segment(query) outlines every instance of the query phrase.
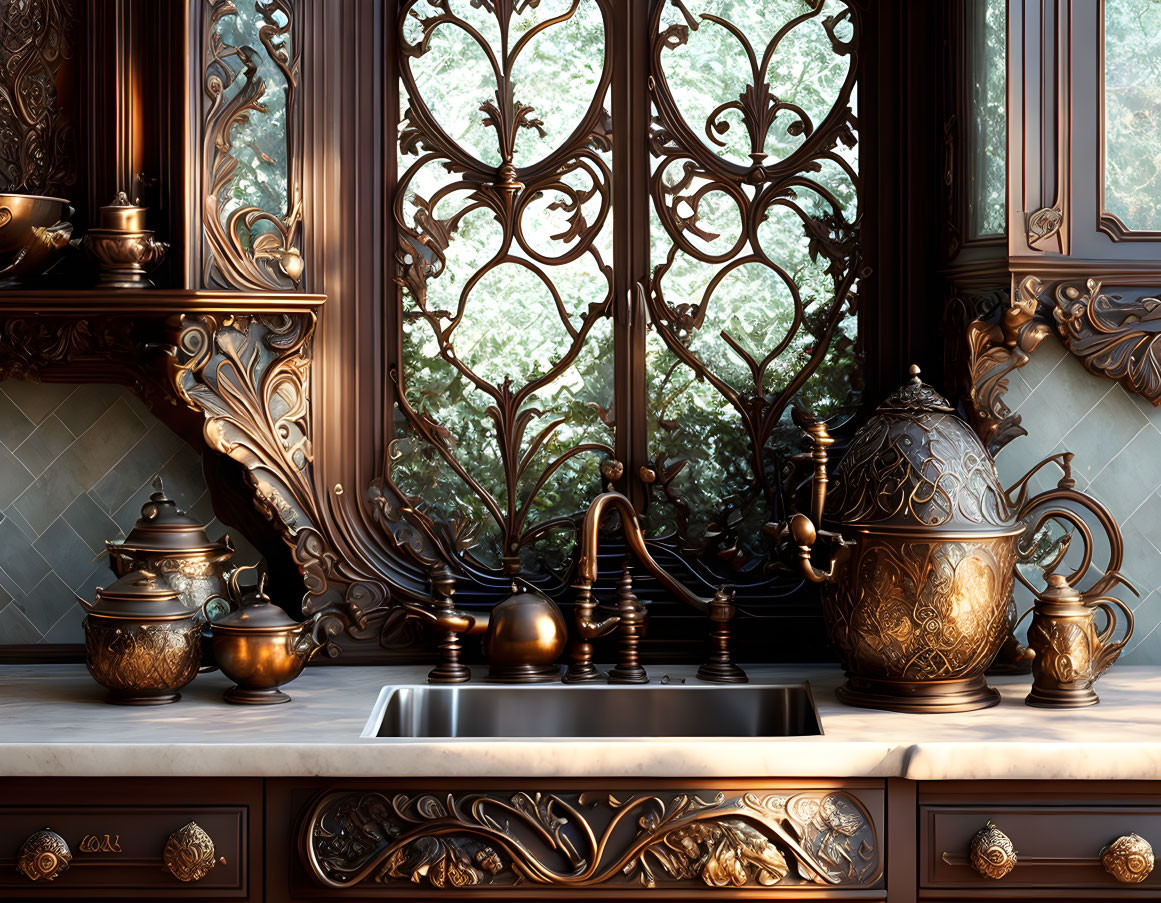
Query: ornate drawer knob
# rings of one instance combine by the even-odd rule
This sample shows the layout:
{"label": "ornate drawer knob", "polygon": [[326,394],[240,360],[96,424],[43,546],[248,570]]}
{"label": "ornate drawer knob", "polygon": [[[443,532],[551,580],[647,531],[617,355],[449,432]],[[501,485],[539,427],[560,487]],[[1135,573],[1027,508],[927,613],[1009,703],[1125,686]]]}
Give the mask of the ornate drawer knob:
{"label": "ornate drawer knob", "polygon": [[68,869],[72,854],[66,842],[61,836],[47,828],[31,835],[21,847],[18,860],[18,869],[33,882],[42,879],[50,882]]}
{"label": "ornate drawer knob", "polygon": [[174,877],[183,882],[191,882],[200,880],[218,864],[225,864],[225,858],[215,859],[215,851],[212,839],[196,822],[191,822],[169,836],[163,852],[163,862],[165,867]]}
{"label": "ornate drawer knob", "polygon": [[1017,854],[1011,839],[990,821],[973,837],[970,845],[969,858],[971,867],[981,876],[999,880],[1007,875],[1017,865]]}
{"label": "ornate drawer knob", "polygon": [[1104,869],[1120,883],[1139,883],[1145,880],[1153,870],[1155,862],[1153,850],[1149,842],[1133,832],[1116,839],[1101,851],[1100,858]]}

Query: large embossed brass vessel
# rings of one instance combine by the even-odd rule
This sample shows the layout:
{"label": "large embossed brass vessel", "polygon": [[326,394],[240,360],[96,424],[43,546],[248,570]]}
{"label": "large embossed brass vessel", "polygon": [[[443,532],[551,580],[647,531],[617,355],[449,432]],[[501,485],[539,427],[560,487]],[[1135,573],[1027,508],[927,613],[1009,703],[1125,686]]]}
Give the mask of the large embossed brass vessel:
{"label": "large embossed brass vessel", "polygon": [[[826,449],[832,441],[818,421],[799,419],[815,439],[815,481],[811,519],[800,513],[773,531],[783,541],[806,578],[825,584],[823,601],[826,624],[849,677],[839,696],[847,704],[909,712],[961,712],[996,704],[999,695],[985,684],[984,673],[1008,634],[1007,608],[1013,584],[1018,539],[1024,530],[1002,489],[991,458],[970,428],[935,390],[920,381],[917,368],[912,367],[913,380],[889,397],[855,436],[838,469],[829,498],[826,494]],[[826,570],[815,566],[815,540],[822,537],[832,553]]]}
{"label": "large embossed brass vessel", "polygon": [[94,679],[109,690],[108,702],[125,705],[154,705],[174,702],[180,699],[180,690],[195,678],[201,661],[201,622],[197,612],[190,611],[180,602],[178,593],[156,574],[139,570],[127,573],[108,587],[97,591],[97,601],[91,605],[80,600],[87,613],[84,624],[87,667]]}

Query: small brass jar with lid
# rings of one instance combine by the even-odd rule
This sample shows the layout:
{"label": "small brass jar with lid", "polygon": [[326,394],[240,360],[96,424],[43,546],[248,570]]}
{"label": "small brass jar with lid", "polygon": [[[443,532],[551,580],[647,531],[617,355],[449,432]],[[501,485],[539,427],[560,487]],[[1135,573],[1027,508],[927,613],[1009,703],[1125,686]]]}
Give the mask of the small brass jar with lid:
{"label": "small brass jar with lid", "polygon": [[100,269],[99,286],[109,288],[145,288],[153,285],[146,275],[161,263],[168,249],[168,244],[157,240],[152,230],[146,229],[146,208],[130,202],[126,193],[121,191],[111,203],[100,208],[98,214],[98,227],[90,229],[81,241],[84,250]]}
{"label": "small brass jar with lid", "polygon": [[196,677],[201,660],[201,617],[182,604],[178,593],[159,576],[147,571],[130,571],[103,590],[98,588],[94,604],[79,600],[87,612],[84,621],[86,664],[94,679],[109,690],[108,702],[125,705],[159,705],[180,700],[180,690]]}
{"label": "small brass jar with lid", "polygon": [[179,593],[182,603],[200,619],[202,606],[209,598],[226,592],[225,572],[234,551],[227,534],[215,542],[210,541],[204,525],[180,509],[174,501],[166,496],[159,478],[154,484],[156,490],[141,510],[141,515],[130,534],[120,543],[107,542],[112,570],[118,577],[134,570],[144,569],[161,575]]}
{"label": "small brass jar with lid", "polygon": [[[1121,600],[1111,596],[1092,598],[1076,590],[1062,574],[1052,573],[1047,576],[1047,585],[1035,598],[1032,622],[1028,632],[1028,644],[1035,654],[1032,663],[1033,687],[1026,699],[1028,705],[1039,707],[1078,707],[1096,704],[1100,701],[1092,685],[1116,660],[1133,633],[1134,617],[1132,610]],[[1116,609],[1121,611],[1124,621],[1123,636],[1117,641],[1111,641],[1118,624]],[[1106,617],[1105,629],[1097,631],[1095,614],[1099,609]]]}

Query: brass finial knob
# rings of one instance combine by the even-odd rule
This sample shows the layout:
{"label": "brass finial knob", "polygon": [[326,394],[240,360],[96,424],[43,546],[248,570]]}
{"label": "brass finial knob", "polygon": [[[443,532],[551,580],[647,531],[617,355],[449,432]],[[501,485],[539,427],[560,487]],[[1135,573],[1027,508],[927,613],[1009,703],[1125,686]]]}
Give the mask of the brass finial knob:
{"label": "brass finial knob", "polygon": [[972,868],[982,876],[998,880],[1007,875],[1017,865],[1017,854],[1011,839],[989,820],[986,825],[974,836],[970,844],[969,859]]}
{"label": "brass finial knob", "polygon": [[[163,865],[174,877],[183,882],[193,882],[201,879],[219,863],[215,858],[215,851],[212,839],[196,822],[191,822],[169,836],[163,852]],[[224,858],[219,861],[224,864]]]}
{"label": "brass finial knob", "polygon": [[1120,883],[1139,883],[1145,880],[1153,870],[1155,862],[1153,849],[1148,841],[1133,832],[1118,838],[1101,851],[1101,862],[1105,870]]}
{"label": "brass finial knob", "polygon": [[18,860],[18,869],[33,882],[42,879],[50,882],[68,869],[73,855],[63,837],[46,828],[31,835],[21,847]]}

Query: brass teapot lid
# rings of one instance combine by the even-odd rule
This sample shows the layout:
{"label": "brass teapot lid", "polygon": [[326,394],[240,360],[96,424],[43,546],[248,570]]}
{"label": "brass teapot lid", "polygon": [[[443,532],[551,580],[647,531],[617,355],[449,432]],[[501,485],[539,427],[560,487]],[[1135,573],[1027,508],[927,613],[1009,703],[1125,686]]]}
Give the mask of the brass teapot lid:
{"label": "brass teapot lid", "polygon": [[147,570],[135,570],[127,573],[108,586],[97,590],[95,604],[85,607],[91,616],[145,620],[170,620],[193,617],[197,613],[186,607],[180,600],[180,593],[171,587],[163,577]]}
{"label": "brass teapot lid", "polygon": [[301,623],[294,620],[265,594],[266,574],[262,574],[257,587],[243,596],[238,608],[218,616],[213,617],[211,622],[214,629],[223,628],[230,630],[263,631],[283,631],[301,626]]}
{"label": "brass teapot lid", "polygon": [[155,491],[142,508],[140,517],[127,537],[119,544],[121,548],[144,552],[206,552],[219,550],[224,547],[225,543],[212,543],[205,530],[205,526],[179,508],[176,502],[166,496],[160,476],[154,482]]}
{"label": "brass teapot lid", "polygon": [[919,379],[919,366],[910,366],[911,380],[887,398],[856,434],[838,468],[826,505],[825,520],[840,527],[861,527],[902,531],[1007,534],[1020,531],[1001,487],[993,461],[975,433],[936,390]]}

